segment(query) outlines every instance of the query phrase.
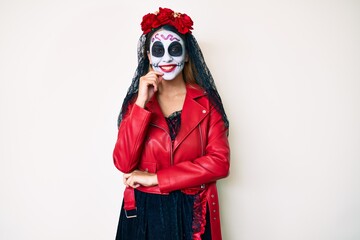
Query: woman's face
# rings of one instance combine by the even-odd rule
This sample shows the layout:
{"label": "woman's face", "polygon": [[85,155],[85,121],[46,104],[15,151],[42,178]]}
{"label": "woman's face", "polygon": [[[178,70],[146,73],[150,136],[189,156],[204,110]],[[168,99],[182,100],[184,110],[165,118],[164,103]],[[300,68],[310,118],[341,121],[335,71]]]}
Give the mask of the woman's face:
{"label": "woman's face", "polygon": [[162,29],[154,33],[150,41],[150,51],[149,55],[150,63],[155,71],[164,73],[163,78],[165,80],[173,80],[178,74],[182,72],[186,59],[185,44],[181,37],[175,33],[167,30]]}

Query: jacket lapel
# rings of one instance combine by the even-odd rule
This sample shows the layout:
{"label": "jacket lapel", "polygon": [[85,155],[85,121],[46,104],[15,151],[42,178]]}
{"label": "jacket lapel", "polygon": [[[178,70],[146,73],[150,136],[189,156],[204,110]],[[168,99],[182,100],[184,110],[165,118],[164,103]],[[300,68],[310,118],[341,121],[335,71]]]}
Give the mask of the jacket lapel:
{"label": "jacket lapel", "polygon": [[[181,125],[180,130],[177,135],[174,141],[174,151],[181,143],[198,125],[209,113],[209,106],[204,106],[197,101],[197,99],[207,94],[200,88],[195,86],[187,85],[187,90],[185,99],[181,115]],[[152,124],[165,130],[169,134],[168,126],[159,104],[156,98],[156,93],[146,105],[146,109],[152,112],[151,123]]]}
{"label": "jacket lapel", "polygon": [[166,121],[159,104],[156,97],[156,94],[154,94],[154,95],[149,101],[146,105],[146,109],[150,111],[152,113],[151,120],[151,124],[155,125],[163,129],[168,133],[169,133],[168,126]]}
{"label": "jacket lapel", "polygon": [[206,94],[204,90],[187,85],[187,91],[185,100],[181,115],[181,125],[180,130],[175,139],[174,144],[174,151],[181,143],[198,125],[209,113],[208,106],[203,106],[196,100],[200,97]]}

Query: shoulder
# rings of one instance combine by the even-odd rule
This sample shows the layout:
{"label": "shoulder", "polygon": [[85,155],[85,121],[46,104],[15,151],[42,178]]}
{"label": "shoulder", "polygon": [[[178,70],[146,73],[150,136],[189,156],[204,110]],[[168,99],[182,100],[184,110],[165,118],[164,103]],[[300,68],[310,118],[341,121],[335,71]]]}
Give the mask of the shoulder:
{"label": "shoulder", "polygon": [[187,84],[186,88],[187,90],[186,95],[186,105],[187,105],[191,104],[192,108],[197,107],[205,108],[208,112],[209,109],[210,111],[212,107],[206,91],[198,85],[196,84]]}
{"label": "shoulder", "polygon": [[207,96],[207,94],[205,90],[198,85],[196,84],[188,84],[186,85],[187,95],[190,97],[196,99],[194,98],[204,97],[202,96]]}

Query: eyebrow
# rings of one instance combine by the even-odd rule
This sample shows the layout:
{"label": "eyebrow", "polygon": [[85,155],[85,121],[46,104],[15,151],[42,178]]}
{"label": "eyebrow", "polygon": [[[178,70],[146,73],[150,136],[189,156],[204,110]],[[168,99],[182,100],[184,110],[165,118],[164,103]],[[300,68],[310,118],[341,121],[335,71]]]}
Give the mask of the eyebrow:
{"label": "eyebrow", "polygon": [[[166,35],[162,34],[160,36],[163,40],[167,40],[170,39],[170,41],[180,41],[180,38],[179,40],[176,36],[175,38],[172,34],[168,34],[165,38],[165,36]],[[152,41],[153,43],[155,39],[159,40],[160,42],[161,40],[159,37],[159,33],[156,33],[154,37],[153,36]]]}

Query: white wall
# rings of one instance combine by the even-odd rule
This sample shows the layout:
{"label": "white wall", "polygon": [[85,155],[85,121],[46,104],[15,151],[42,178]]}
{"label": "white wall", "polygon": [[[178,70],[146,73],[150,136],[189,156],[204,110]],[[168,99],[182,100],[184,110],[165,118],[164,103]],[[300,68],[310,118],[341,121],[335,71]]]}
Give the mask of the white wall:
{"label": "white wall", "polygon": [[174,1],[117,1],[113,0],[37,1],[13,0],[0,2],[0,240],[45,239],[114,239],[122,197],[121,175],[113,165],[111,156],[116,137],[116,117],[136,66],[136,44],[141,32],[139,25],[142,15],[156,10],[158,6],[167,6],[190,15],[195,23],[193,32],[202,47],[208,64],[216,80],[231,122],[232,164],[230,177],[219,182],[224,240],[360,240],[360,22],[360,2],[339,0],[327,1],[283,1],[279,0],[231,1],[190,0]]}

